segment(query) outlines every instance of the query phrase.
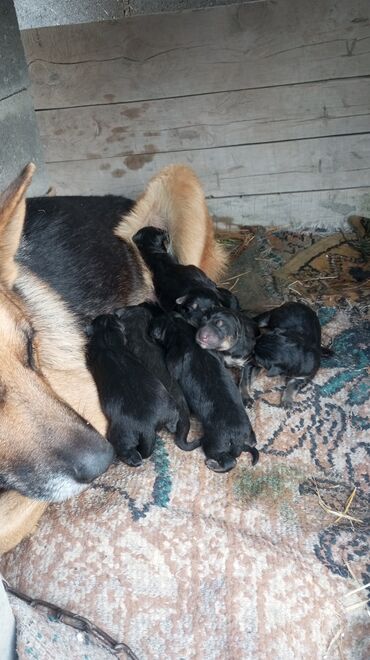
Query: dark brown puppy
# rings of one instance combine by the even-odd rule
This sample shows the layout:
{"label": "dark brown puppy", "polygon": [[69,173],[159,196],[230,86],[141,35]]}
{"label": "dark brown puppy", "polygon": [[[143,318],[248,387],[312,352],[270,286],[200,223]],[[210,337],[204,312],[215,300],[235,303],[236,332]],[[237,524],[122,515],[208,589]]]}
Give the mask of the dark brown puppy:
{"label": "dark brown puppy", "polygon": [[163,310],[170,311],[175,308],[177,299],[185,295],[192,289],[199,287],[213,291],[217,294],[217,288],[215,283],[207,277],[203,271],[195,266],[179,264],[167,251],[168,234],[160,229],[148,226],[141,229],[134,235],[133,239],[151,272],[156,295],[159,303]]}
{"label": "dark brown puppy", "polygon": [[217,472],[226,472],[233,468],[242,451],[249,451],[252,455],[254,465],[258,460],[259,454],[255,447],[256,439],[248,417],[245,411],[239,390],[231,378],[219,354],[202,350],[195,340],[195,329],[174,313],[153,320],[151,327],[151,334],[164,349],[167,368],[177,380],[183,391],[191,412],[201,421],[203,428],[202,447],[206,457],[206,466]]}
{"label": "dark brown puppy", "polygon": [[244,366],[252,352],[254,348],[258,331],[258,326],[248,314],[242,310],[236,311],[225,309],[216,309],[211,311],[206,314],[203,322],[196,335],[196,341],[204,349],[214,350],[222,352],[226,364],[230,367],[236,367],[240,368]]}

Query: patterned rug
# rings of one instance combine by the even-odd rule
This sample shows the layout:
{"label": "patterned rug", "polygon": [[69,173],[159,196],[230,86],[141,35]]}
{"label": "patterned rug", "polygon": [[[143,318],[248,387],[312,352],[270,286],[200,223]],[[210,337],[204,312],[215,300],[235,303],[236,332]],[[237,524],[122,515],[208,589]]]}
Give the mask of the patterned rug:
{"label": "patterned rug", "polygon": [[[255,404],[250,414],[261,453],[260,463],[252,469],[248,454],[243,455],[234,471],[224,476],[208,471],[200,450],[187,454],[177,449],[168,433],[159,438],[152,458],[136,471],[117,463],[86,492],[70,502],[49,507],[35,534],[1,560],[0,569],[9,582],[28,594],[50,600],[92,619],[110,634],[127,642],[142,660],[246,660],[272,658],[279,660],[334,658],[361,660],[370,657],[367,599],[370,578],[368,493],[369,485],[369,382],[368,377],[370,324],[365,312],[365,294],[361,291],[354,302],[318,306],[325,342],[331,344],[336,356],[326,361],[314,382],[298,395],[296,405],[289,412],[280,407],[281,380],[261,378],[255,382]],[[79,633],[11,598],[18,623],[19,658],[95,660],[112,656],[84,633]],[[260,296],[275,305],[288,295],[273,274],[298,254],[327,236],[260,230],[254,234],[253,274],[263,282]],[[236,289],[242,296],[252,279],[239,277]],[[246,266],[239,255],[234,271]]]}

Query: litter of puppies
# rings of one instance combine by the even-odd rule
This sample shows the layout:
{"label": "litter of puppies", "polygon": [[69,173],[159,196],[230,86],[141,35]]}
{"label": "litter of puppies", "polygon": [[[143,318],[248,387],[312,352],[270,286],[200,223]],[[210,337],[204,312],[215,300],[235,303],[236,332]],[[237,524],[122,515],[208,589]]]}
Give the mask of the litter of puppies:
{"label": "litter of puppies", "polygon": [[[230,291],[219,287],[196,266],[180,264],[171,256],[166,233],[154,227],[144,227],[132,238],[151,272],[157,301],[118,310],[112,315],[103,315],[92,321],[88,328],[87,363],[96,382],[102,407],[109,421],[108,438],[123,461],[136,468],[154,449],[156,432],[165,427],[175,435],[175,444],[186,452],[202,446],[207,467],[216,472],[226,472],[234,468],[241,452],[250,452],[253,466],[260,460],[255,435],[245,408],[253,403],[251,392],[252,383],[262,369],[269,376],[284,376],[287,382],[282,397],[282,406],[293,406],[294,395],[314,377],[320,366],[321,357],[330,355],[331,351],[322,347],[320,323],[314,311],[302,303],[291,302],[253,318],[241,309],[237,298]],[[187,442],[191,413],[202,423],[203,435],[199,440]],[[229,367],[237,367],[240,371],[238,386]]]}

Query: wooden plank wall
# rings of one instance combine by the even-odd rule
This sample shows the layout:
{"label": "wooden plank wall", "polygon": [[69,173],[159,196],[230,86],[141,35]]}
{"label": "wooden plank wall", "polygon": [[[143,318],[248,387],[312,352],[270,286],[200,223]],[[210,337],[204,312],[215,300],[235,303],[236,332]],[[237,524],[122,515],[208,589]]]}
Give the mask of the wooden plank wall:
{"label": "wooden plank wall", "polygon": [[203,181],[216,220],[229,224],[248,223],[338,225],[351,213],[370,214],[370,3],[366,0],[263,1],[180,14],[130,18],[122,21],[24,31],[23,36],[43,146],[51,180],[61,194],[117,193],[135,197],[154,173],[170,162],[184,162],[192,165]]}

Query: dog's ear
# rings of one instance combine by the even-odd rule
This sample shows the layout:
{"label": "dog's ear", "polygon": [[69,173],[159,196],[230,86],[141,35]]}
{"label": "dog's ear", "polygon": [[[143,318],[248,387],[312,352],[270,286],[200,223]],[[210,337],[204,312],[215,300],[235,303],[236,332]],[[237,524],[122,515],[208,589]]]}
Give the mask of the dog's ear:
{"label": "dog's ear", "polygon": [[0,197],[0,282],[8,288],[12,287],[17,276],[17,266],[14,258],[19,246],[24,223],[26,208],[25,197],[27,189],[31,182],[33,174],[35,170],[35,165],[31,163],[25,167],[21,173],[9,186]]}
{"label": "dog's ear", "polygon": [[125,308],[119,308],[114,310],[113,314],[117,319],[122,320],[120,319],[124,316]]}
{"label": "dog's ear", "polygon": [[89,338],[93,335],[94,330],[93,329],[93,324],[94,323],[90,322],[85,325],[84,330],[85,335]]}
{"label": "dog's ear", "polygon": [[164,339],[165,328],[166,324],[165,323],[165,319],[162,317],[158,318],[154,318],[151,322],[149,326],[149,335],[154,341],[159,342]]}

